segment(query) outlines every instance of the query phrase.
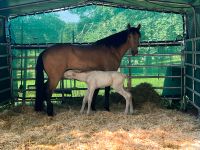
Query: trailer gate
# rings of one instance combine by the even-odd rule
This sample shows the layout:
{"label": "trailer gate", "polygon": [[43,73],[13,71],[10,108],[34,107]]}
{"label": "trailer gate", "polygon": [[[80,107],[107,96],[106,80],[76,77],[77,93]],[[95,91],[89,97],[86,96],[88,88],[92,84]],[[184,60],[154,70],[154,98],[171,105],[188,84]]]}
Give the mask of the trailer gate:
{"label": "trailer gate", "polygon": [[185,49],[184,53],[185,57],[184,67],[185,65],[184,74],[184,97],[185,103],[188,102],[192,104],[195,108],[197,108],[199,115],[200,116],[200,77],[200,41],[200,37],[196,37],[198,38],[194,38],[183,41],[185,42]]}
{"label": "trailer gate", "polygon": [[4,17],[0,17],[0,103],[1,105],[9,103],[9,102],[11,99],[11,93],[10,70],[10,46],[7,42],[7,40],[5,36],[6,31],[8,28],[6,26],[6,19]]}

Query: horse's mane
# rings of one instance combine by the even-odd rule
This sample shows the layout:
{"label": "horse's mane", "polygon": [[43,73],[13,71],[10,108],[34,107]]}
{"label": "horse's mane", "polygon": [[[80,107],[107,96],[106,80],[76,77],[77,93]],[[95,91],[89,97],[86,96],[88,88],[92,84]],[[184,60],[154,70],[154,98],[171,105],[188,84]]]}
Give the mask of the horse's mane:
{"label": "horse's mane", "polygon": [[139,29],[134,27],[131,27],[128,31],[128,29],[114,34],[99,40],[94,43],[96,45],[104,45],[108,47],[112,47],[117,48],[119,47],[127,41],[128,34],[130,33],[135,34],[135,33],[139,34],[139,36],[141,35]]}

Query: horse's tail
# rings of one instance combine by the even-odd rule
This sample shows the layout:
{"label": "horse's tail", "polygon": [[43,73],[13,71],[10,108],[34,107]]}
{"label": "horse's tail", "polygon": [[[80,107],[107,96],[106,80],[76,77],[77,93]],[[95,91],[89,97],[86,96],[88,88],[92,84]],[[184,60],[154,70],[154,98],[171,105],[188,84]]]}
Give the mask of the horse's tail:
{"label": "horse's tail", "polygon": [[44,108],[44,103],[43,105],[44,99],[44,74],[43,72],[44,68],[42,56],[43,56],[43,52],[41,53],[40,54],[37,60],[36,69],[35,67],[36,75],[36,79],[35,83],[36,89],[36,94],[35,107],[35,111],[42,111]]}

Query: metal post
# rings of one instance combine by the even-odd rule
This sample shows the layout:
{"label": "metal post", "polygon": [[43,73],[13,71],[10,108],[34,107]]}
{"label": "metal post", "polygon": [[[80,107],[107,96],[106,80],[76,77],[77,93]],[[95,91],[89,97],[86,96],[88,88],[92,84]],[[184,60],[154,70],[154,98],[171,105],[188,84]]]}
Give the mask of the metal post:
{"label": "metal post", "polygon": [[10,76],[9,74],[10,82],[10,91],[11,103],[12,103],[14,104],[12,100],[13,100],[13,96],[12,98],[13,94],[13,90],[12,87],[13,83],[12,78],[12,71],[11,67],[12,63],[11,52],[11,42],[10,27],[8,22],[8,18],[5,18],[5,32],[7,47],[8,58],[9,70]]}
{"label": "metal post", "polygon": [[[128,68],[128,77],[129,75],[128,81],[128,85],[127,85],[129,90],[131,90],[132,85],[131,80],[131,68]],[[131,64],[131,56],[128,56],[128,60],[129,62],[128,63],[130,67]],[[130,54],[130,51],[129,52]]]}

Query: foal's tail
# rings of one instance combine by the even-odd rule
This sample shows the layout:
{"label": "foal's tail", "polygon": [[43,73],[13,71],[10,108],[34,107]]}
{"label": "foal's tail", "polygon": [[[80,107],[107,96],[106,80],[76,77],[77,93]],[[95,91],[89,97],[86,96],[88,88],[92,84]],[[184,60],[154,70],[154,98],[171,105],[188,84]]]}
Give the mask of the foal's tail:
{"label": "foal's tail", "polygon": [[35,107],[35,111],[42,111],[44,108],[44,103],[43,105],[44,97],[44,72],[43,74],[44,67],[42,58],[43,54],[43,52],[41,53],[40,54],[37,60],[36,69],[35,67],[36,75],[36,79],[35,83],[36,89],[36,94]]}

